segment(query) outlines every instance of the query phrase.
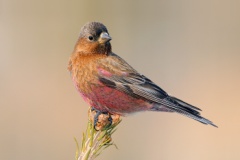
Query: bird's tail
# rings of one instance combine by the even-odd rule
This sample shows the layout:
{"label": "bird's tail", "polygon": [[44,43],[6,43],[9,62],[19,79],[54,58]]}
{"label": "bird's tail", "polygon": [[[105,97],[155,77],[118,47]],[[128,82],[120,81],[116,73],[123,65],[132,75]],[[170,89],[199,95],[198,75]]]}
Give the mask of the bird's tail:
{"label": "bird's tail", "polygon": [[198,121],[204,124],[211,125],[215,127],[217,127],[214,123],[207,119],[201,116],[200,113],[201,109],[200,109],[185,102],[177,98],[170,96],[169,96],[162,100],[162,104],[165,106],[160,105],[162,106],[156,105],[150,110],[159,111],[176,112],[183,115]]}

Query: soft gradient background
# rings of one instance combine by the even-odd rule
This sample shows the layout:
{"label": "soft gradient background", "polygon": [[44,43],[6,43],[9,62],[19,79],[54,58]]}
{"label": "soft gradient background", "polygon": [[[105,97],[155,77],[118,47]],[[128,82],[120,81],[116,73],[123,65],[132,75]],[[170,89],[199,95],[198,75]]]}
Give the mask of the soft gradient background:
{"label": "soft gradient background", "polygon": [[135,1],[123,0],[119,1],[107,0],[49,0],[0,0],[0,160],[74,160],[76,146],[73,137],[81,141],[81,136],[86,127],[88,105],[80,98],[71,81],[67,68],[68,59],[72,51],[81,27],[88,21],[100,21],[107,26],[112,37],[113,51],[125,59],[140,72],[147,76],[171,94],[199,107],[203,110],[202,114],[217,124],[219,128],[207,126],[177,114],[163,113],[140,113],[124,118],[113,138],[119,149],[112,147],[103,152],[98,160],[114,159],[161,160],[240,160],[240,154],[240,37],[240,1],[236,0],[225,1],[221,0],[149,0]]}

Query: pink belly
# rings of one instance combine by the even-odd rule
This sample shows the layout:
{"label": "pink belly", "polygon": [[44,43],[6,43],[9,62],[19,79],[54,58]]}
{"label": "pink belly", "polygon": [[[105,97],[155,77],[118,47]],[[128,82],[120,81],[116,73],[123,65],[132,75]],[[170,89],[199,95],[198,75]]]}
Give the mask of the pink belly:
{"label": "pink belly", "polygon": [[142,99],[135,98],[128,95],[123,92],[107,87],[98,87],[94,89],[93,89],[92,93],[88,95],[86,95],[90,101],[87,102],[91,103],[89,104],[99,110],[104,111],[108,111],[108,112],[122,115],[126,114],[131,113],[148,110],[154,105],[147,102]]}

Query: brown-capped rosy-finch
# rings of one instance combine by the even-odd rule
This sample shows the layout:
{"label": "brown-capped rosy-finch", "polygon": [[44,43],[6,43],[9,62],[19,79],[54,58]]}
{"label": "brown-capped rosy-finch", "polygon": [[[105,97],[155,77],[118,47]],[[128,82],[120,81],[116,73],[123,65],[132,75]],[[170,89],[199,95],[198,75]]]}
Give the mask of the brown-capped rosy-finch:
{"label": "brown-capped rosy-finch", "polygon": [[110,42],[111,38],[106,27],[102,24],[98,22],[90,22],[83,26],[81,30],[80,35],[69,61],[68,70],[70,71],[72,79],[76,88],[85,101],[99,112],[122,115],[128,114],[141,111],[152,111],[175,112],[196,120],[204,124],[209,124],[216,127],[212,122],[200,115],[200,109],[168,94],[156,84],[146,77],[138,72],[124,60],[114,53],[113,54],[111,44]]}

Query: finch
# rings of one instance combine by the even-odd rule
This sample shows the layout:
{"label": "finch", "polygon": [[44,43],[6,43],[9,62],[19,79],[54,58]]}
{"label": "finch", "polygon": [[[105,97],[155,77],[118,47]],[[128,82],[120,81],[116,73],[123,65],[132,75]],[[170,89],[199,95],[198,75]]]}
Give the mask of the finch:
{"label": "finch", "polygon": [[175,97],[171,96],[148,78],[138,72],[119,56],[112,52],[111,42],[111,38],[107,29],[102,23],[96,22],[90,22],[81,27],[80,35],[69,61],[68,68],[75,86],[77,90],[85,101],[91,106],[100,112],[124,116],[128,114],[143,111],[152,111],[175,112],[193,119],[207,125],[217,126],[207,119],[201,116],[200,113],[201,109],[198,108]]}

